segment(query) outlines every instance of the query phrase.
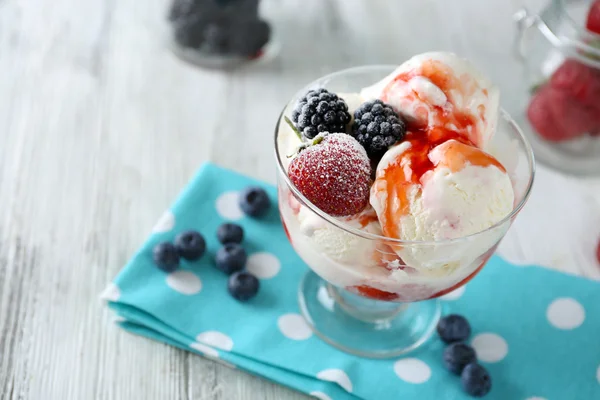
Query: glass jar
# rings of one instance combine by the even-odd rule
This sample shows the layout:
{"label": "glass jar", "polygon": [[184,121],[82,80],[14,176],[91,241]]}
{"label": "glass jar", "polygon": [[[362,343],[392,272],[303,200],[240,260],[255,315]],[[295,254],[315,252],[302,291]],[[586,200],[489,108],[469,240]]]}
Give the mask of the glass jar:
{"label": "glass jar", "polygon": [[272,39],[272,28],[259,14],[259,0],[172,0],[168,17],[171,26],[170,41],[173,52],[183,60],[204,68],[213,68],[224,69],[236,67],[248,63],[272,58],[276,52],[276,47]]}
{"label": "glass jar", "polygon": [[552,0],[539,15],[533,15],[523,8],[515,16],[518,30],[516,52],[524,67],[528,93],[520,107],[522,114],[516,117],[530,140],[537,159],[547,165],[566,172],[583,175],[600,175],[600,35],[585,27],[592,5],[600,14],[600,0]]}

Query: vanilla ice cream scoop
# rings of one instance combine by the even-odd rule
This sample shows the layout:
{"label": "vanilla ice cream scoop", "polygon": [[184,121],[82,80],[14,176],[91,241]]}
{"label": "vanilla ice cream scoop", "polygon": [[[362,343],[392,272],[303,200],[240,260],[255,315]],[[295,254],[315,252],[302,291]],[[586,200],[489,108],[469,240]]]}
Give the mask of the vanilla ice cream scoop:
{"label": "vanilla ice cream scoop", "polygon": [[[425,160],[421,158],[417,143],[404,142],[390,149],[384,156],[377,169],[375,182],[372,187],[370,201],[378,216],[383,233],[387,236],[407,241],[438,241],[459,238],[482,232],[504,219],[513,209],[514,194],[511,181],[503,166],[492,156],[477,148],[454,140],[449,140],[429,151]],[[440,246],[407,247],[397,246],[395,250],[406,264],[417,269],[433,269],[454,268],[471,261],[493,246],[497,240],[497,233],[484,235],[461,246],[446,247]],[[422,174],[418,178],[415,172],[420,170]],[[423,165],[430,165],[426,170]]]}
{"label": "vanilla ice cream scoop", "polygon": [[480,232],[499,222],[512,211],[514,195],[511,182],[504,168],[495,158],[479,149],[453,140],[450,140],[438,146],[427,155],[433,167],[422,175],[419,184],[394,178],[390,185],[389,179],[396,169],[407,170],[411,168],[410,153],[410,143],[402,144],[388,153],[377,169],[377,178],[372,190],[371,203],[379,216],[383,231],[386,235],[409,241],[427,241],[451,239],[465,236]]}
{"label": "vanilla ice cream scoop", "polygon": [[[430,52],[415,56],[401,65],[389,75],[379,82],[361,91],[361,96],[366,99],[379,99],[391,105],[414,126],[419,126],[425,129],[434,127],[457,133],[467,139],[477,147],[485,148],[495,131],[497,124],[499,105],[499,90],[468,61],[452,53],[442,52]],[[440,132],[429,129],[429,133],[434,136]]]}

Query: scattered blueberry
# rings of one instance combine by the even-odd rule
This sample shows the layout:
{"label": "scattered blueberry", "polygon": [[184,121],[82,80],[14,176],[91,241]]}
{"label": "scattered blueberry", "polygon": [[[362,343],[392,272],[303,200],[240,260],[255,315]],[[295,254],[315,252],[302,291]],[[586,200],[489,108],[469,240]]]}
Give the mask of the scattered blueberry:
{"label": "scattered blueberry", "polygon": [[218,227],[217,233],[217,237],[219,241],[223,244],[232,243],[238,243],[238,244],[242,242],[244,236],[244,232],[242,227],[236,224],[230,223],[225,223]]}
{"label": "scattered blueberry", "polygon": [[458,342],[449,345],[444,351],[443,356],[444,363],[447,369],[456,374],[460,374],[466,365],[477,362],[475,350],[470,346],[464,343]]}
{"label": "scattered blueberry", "polygon": [[215,260],[217,268],[228,275],[232,274],[243,269],[247,259],[247,255],[244,249],[239,244],[229,243],[220,248],[216,254]]}
{"label": "scattered blueberry", "polygon": [[259,216],[265,213],[268,209],[270,205],[270,201],[268,196],[265,190],[259,187],[255,186],[251,186],[246,188],[240,193],[239,204],[243,212],[248,215],[255,217]]}
{"label": "scattered blueberry", "polygon": [[176,248],[172,243],[168,242],[163,242],[156,245],[153,249],[153,259],[159,268],[164,271],[169,273],[174,271],[178,268],[179,262],[179,256],[178,252]]}
{"label": "scattered blueberry", "polygon": [[196,231],[188,231],[180,234],[176,237],[174,243],[180,256],[187,260],[193,261],[198,259],[204,254],[206,247],[205,239],[201,234]]}
{"label": "scattered blueberry", "polygon": [[258,292],[260,285],[259,280],[253,275],[247,272],[237,272],[229,277],[228,284],[228,290],[231,295],[236,299],[240,301],[246,301],[250,299],[255,296]]}
{"label": "scattered blueberry", "polygon": [[466,366],[462,371],[461,378],[462,385],[465,392],[474,397],[483,397],[490,391],[492,386],[491,377],[486,369],[478,363],[474,362]]}
{"label": "scattered blueberry", "polygon": [[446,343],[450,343],[464,341],[470,336],[471,330],[469,323],[463,316],[453,314],[442,318],[437,325],[437,332],[441,339]]}

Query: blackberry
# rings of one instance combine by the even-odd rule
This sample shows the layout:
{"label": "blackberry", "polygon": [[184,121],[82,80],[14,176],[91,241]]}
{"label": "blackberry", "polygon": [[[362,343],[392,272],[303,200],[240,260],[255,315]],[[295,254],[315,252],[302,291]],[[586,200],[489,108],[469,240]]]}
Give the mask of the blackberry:
{"label": "blackberry", "polygon": [[379,158],[391,146],[403,139],[406,132],[406,127],[404,122],[398,114],[394,111],[392,107],[384,103],[380,100],[374,100],[362,104],[354,113],[354,122],[351,133],[365,149],[370,158]]}
{"label": "blackberry", "polygon": [[345,133],[347,125],[351,119],[346,102],[335,94],[330,92],[323,88],[308,91],[306,95],[300,99],[296,107],[292,113],[292,120],[305,139],[311,139],[318,135],[320,132]]}
{"label": "blackberry", "polygon": [[174,37],[176,42],[183,47],[192,48],[198,48],[204,41],[206,25],[207,25],[206,20],[201,17],[196,15],[194,15],[187,17],[182,17],[174,22]]}
{"label": "blackberry", "polygon": [[207,25],[204,31],[204,39],[203,48],[207,53],[220,54],[224,54],[229,51],[230,43],[230,35],[228,31],[228,27],[221,23],[215,22]]}
{"label": "blackberry", "polygon": [[174,0],[171,5],[168,15],[168,21],[174,22],[182,18],[187,18],[196,15],[198,15],[201,10],[199,6],[199,2],[195,0]]}
{"label": "blackberry", "polygon": [[262,20],[245,18],[235,21],[235,30],[232,34],[231,43],[231,52],[238,55],[251,57],[256,54],[266,45],[269,40],[271,32],[270,26]]}

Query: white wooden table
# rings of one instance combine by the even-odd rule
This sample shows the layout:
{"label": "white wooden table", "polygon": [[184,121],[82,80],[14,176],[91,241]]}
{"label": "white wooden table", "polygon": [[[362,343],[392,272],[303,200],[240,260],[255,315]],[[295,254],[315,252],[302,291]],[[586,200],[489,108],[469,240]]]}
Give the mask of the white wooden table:
{"label": "white wooden table", "polygon": [[[276,117],[286,100],[300,87],[322,74],[359,64],[400,63],[412,54],[434,49],[453,50],[476,61],[503,88],[503,105],[511,112],[522,87],[519,68],[510,56],[512,33],[511,14],[524,4],[522,0],[403,0],[264,0],[263,6],[284,45],[279,58],[266,66],[254,66],[229,73],[199,70],[179,62],[166,48],[163,35],[166,0],[0,0],[0,399],[227,399],[260,400],[301,399],[305,396],[171,347],[127,334],[111,325],[111,315],[97,300],[98,294],[139,246],[157,218],[205,159],[273,182],[272,134]],[[535,263],[600,279],[600,270],[593,253],[600,234],[600,180],[571,178],[540,167],[532,198],[501,246],[501,253],[514,262]],[[533,0],[529,2],[535,10],[542,0]]]}

